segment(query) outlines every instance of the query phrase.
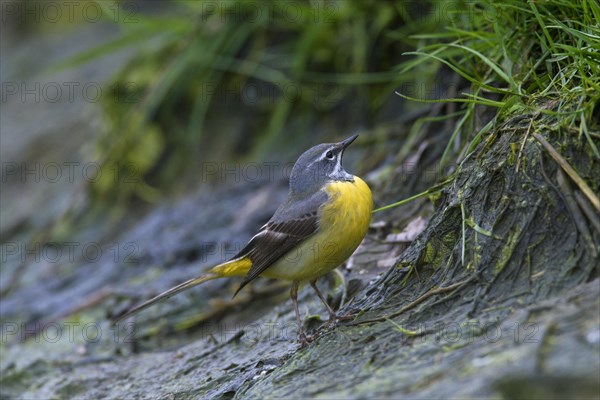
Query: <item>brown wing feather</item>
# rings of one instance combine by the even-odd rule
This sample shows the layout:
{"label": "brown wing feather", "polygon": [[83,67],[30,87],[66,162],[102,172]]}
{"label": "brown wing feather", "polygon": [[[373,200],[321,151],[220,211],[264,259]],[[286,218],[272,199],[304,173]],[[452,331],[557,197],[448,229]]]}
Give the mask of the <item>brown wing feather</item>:
{"label": "brown wing feather", "polygon": [[318,227],[318,211],[314,211],[301,216],[301,217],[279,222],[269,221],[263,228],[248,244],[240,253],[243,253],[250,258],[252,262],[252,266],[235,294],[237,294],[242,288],[261,274],[270,266],[315,232]]}

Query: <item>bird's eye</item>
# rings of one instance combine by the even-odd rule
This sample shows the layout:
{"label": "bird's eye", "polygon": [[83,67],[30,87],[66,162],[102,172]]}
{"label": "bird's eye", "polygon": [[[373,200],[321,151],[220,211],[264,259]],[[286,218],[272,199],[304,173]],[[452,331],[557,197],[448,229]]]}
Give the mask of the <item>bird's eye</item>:
{"label": "bird's eye", "polygon": [[326,158],[330,160],[333,160],[334,159],[334,155],[332,151],[330,149],[325,155]]}

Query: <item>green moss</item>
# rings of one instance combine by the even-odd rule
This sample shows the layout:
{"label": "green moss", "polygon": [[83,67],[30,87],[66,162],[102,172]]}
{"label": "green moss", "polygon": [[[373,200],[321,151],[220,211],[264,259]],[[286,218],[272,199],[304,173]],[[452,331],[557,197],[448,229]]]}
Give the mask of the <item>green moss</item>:
{"label": "green moss", "polygon": [[510,261],[513,255],[515,248],[519,241],[522,232],[522,228],[518,225],[514,225],[513,230],[509,233],[499,254],[500,258],[494,267],[494,273],[497,275],[501,273]]}

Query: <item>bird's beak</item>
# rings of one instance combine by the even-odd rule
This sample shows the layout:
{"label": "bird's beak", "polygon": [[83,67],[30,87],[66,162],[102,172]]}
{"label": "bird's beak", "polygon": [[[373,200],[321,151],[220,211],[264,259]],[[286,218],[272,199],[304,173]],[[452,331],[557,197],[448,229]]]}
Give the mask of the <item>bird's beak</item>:
{"label": "bird's beak", "polygon": [[346,149],[358,136],[358,134],[356,134],[338,143],[342,148],[342,149]]}

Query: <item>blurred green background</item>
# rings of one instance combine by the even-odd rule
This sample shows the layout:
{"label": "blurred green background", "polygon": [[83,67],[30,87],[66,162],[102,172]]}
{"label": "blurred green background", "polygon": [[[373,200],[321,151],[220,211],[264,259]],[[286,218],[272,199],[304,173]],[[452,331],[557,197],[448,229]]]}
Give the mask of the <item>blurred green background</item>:
{"label": "blurred green background", "polygon": [[[116,219],[133,202],[151,203],[198,186],[198,170],[208,162],[270,161],[284,164],[294,160],[309,145],[343,138],[355,132],[364,133],[361,143],[380,142],[380,151],[385,145],[386,129],[376,129],[422,107],[396,96],[395,90],[416,97],[434,97],[441,89],[431,81],[440,66],[430,63],[409,71],[399,72],[410,57],[402,53],[415,49],[422,40],[410,35],[438,29],[441,16],[453,18],[454,4],[441,2],[432,6],[418,2],[318,1],[266,2],[227,1],[51,2],[15,1],[3,5],[5,51],[3,79],[16,83],[41,75],[60,85],[62,103],[72,87],[77,101],[94,110],[94,129],[70,133],[87,138],[77,150],[82,160],[96,163],[106,172],[83,189],[92,203],[101,208],[108,205]],[[374,169],[384,156],[373,151],[364,167]],[[28,85],[9,91],[9,102],[24,94]],[[70,86],[56,76],[78,76],[72,71],[83,71],[83,76],[73,80]],[[54,93],[41,82],[42,103]],[[25,103],[32,103],[32,96],[25,94]],[[46,100],[49,110],[58,105]],[[99,86],[102,95],[93,96]],[[41,54],[31,48],[37,45]]]}

